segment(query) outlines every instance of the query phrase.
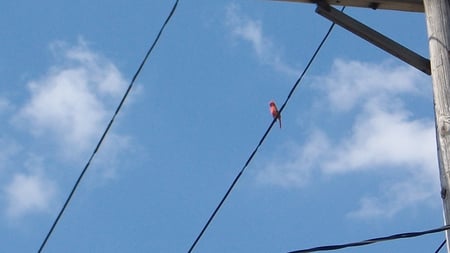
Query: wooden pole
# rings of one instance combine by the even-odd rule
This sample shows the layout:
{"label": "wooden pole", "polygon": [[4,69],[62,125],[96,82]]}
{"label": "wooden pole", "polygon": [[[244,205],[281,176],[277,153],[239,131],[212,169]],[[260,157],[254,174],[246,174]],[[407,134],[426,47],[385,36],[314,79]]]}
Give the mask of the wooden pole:
{"label": "wooden pole", "polygon": [[[429,44],[431,68],[433,87],[434,104],[435,108],[436,136],[441,186],[441,195],[443,202],[444,219],[447,226],[450,222],[450,51],[450,0],[423,0],[424,4],[426,17]],[[447,245],[447,252],[450,252],[450,234],[448,230],[446,233]]]}

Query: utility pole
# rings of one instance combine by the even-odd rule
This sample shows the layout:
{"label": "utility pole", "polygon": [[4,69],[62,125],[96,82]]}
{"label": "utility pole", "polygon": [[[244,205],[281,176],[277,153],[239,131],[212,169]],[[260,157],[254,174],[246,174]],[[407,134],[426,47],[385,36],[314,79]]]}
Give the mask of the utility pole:
{"label": "utility pole", "polygon": [[[436,138],[438,153],[438,157],[441,187],[441,195],[443,203],[444,219],[447,226],[450,222],[450,129],[450,37],[450,0],[424,0],[424,4],[427,26],[430,56],[431,69],[431,73],[433,84],[433,89],[436,129]],[[446,232],[447,248],[447,252],[450,252],[450,234],[448,230]]]}

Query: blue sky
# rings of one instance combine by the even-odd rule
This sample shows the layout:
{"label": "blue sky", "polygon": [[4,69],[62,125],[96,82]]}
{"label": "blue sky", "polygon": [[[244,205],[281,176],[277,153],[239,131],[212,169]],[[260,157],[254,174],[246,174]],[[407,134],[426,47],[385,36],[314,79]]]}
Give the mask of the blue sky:
{"label": "blue sky", "polygon": [[[43,252],[186,252],[207,219],[272,120],[268,106],[270,100],[282,102],[331,23],[314,13],[314,5],[269,1],[182,1],[141,74],[130,96]],[[274,128],[198,245],[195,252],[282,252],[321,245],[347,242],[414,230],[427,229],[443,225],[435,147],[431,78],[337,26],[305,78],[283,112],[283,129]],[[145,53],[173,4],[169,1],[136,2],[122,1],[31,2],[25,1],[1,1],[0,32],[3,42],[0,51],[0,116],[3,123],[0,140],[0,252],[36,252],[100,136]],[[347,13],[427,57],[428,52],[424,14],[352,8],[346,8]],[[341,252],[433,252],[443,240],[443,234],[391,242]]]}

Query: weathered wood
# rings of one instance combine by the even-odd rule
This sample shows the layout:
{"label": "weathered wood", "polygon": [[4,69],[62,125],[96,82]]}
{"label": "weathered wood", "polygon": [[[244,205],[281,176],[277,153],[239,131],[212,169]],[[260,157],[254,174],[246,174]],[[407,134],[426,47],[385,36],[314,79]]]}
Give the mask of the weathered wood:
{"label": "weathered wood", "polygon": [[[365,7],[375,9],[384,9],[404,11],[420,12],[424,12],[424,5],[422,0],[326,0],[327,3],[331,5],[351,6],[358,7]],[[300,2],[309,3],[316,3],[316,0],[275,0],[278,1]]]}
{"label": "weathered wood", "polygon": [[[438,156],[441,186],[441,195],[443,202],[445,224],[449,224],[450,220],[450,51],[450,7],[449,0],[424,0],[428,35],[431,67],[433,86],[433,92],[435,108],[436,132],[436,137],[438,152]],[[447,240],[447,249],[450,253],[450,234],[447,230],[446,236]]]}

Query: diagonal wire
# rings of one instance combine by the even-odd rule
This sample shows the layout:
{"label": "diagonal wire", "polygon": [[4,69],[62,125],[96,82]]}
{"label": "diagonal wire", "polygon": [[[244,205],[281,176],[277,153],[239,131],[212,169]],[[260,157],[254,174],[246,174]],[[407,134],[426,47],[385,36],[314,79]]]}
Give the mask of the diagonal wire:
{"label": "diagonal wire", "polygon": [[[254,156],[257,152],[259,148],[263,143],[273,126],[277,119],[276,117],[275,117],[260,140],[251,154],[239,172],[215,209],[190,247],[187,253],[191,253],[201,238],[220,209],[224,203],[249,164],[252,160]],[[288,94],[288,95],[284,102],[280,108],[279,113],[281,114],[287,103],[290,99],[292,95],[300,83],[307,71],[310,67],[318,53],[329,36],[335,24],[336,23],[332,23],[327,32],[313,54],[308,63]],[[345,6],[341,10],[343,13]]]}
{"label": "diagonal wire", "polygon": [[444,239],[444,240],[441,244],[436,250],[435,253],[439,253],[439,252],[443,247],[446,243],[446,239]]}
{"label": "diagonal wire", "polygon": [[[429,234],[431,234],[445,231],[450,229],[450,225],[446,225],[439,228],[432,229],[418,232],[413,232],[397,234],[389,236],[370,239],[358,242],[348,243],[345,244],[331,245],[316,247],[308,249],[299,250],[288,252],[291,253],[308,253],[322,251],[329,251],[346,248],[363,246],[366,245],[387,241],[408,238],[417,237]],[[442,248],[445,243],[445,241],[441,245],[437,252]]]}
{"label": "diagonal wire", "polygon": [[116,117],[121,109],[133,86],[135,81],[140,73],[147,60],[157,43],[168,22],[169,22],[175,11],[177,7],[179,0],[176,0],[170,12],[165,21],[161,27],[156,37],[151,46],[147,52],[141,63],[133,77],[129,85],[120,102],[107,126],[102,135],[95,148],[74,185],[63,206],[58,214],[40,247],[37,253],[41,253],[59,221],[71,200],[73,195],[95,156],[103,142],[111,127]]}

